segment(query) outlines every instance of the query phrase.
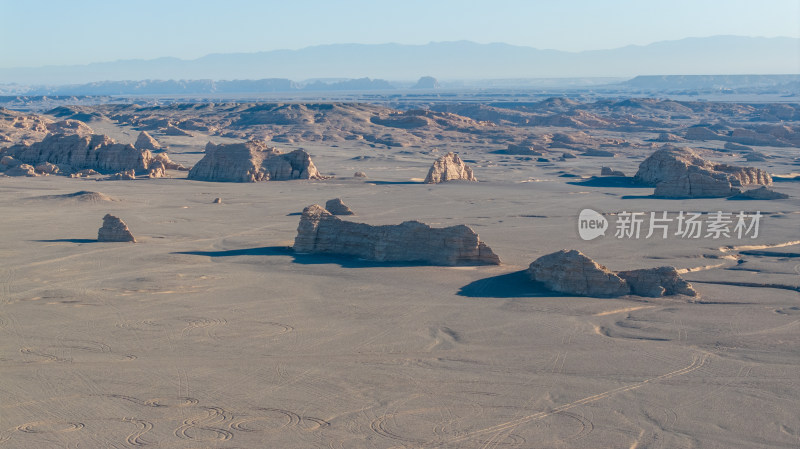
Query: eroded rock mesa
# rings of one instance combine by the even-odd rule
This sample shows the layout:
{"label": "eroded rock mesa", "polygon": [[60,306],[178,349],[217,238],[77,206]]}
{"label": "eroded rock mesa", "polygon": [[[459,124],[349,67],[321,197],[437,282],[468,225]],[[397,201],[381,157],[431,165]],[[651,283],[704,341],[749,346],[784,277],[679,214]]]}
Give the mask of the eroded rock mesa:
{"label": "eroded rock mesa", "polygon": [[[21,163],[39,166],[47,163],[57,166],[59,172],[67,175],[89,169],[102,173],[117,173],[131,170],[138,174],[147,174],[151,176],[155,173],[162,176],[166,173],[162,170],[153,172],[151,169],[154,164],[160,167],[179,169],[184,167],[174,163],[164,154],[154,155],[148,150],[140,150],[129,144],[121,144],[106,135],[87,134],[53,134],[45,137],[42,141],[27,145],[23,144],[12,146],[2,151],[2,155],[10,157]],[[50,170],[51,174],[56,172]]]}
{"label": "eroded rock mesa", "polygon": [[763,170],[751,167],[741,167],[719,164],[703,159],[691,149],[666,146],[655,152],[642,162],[634,178],[636,182],[650,186],[655,186],[655,196],[669,198],[726,197],[739,193],[742,186],[755,185],[772,185],[772,180],[769,174]]}
{"label": "eroded rock mesa", "polygon": [[465,164],[458,154],[450,152],[436,160],[430,169],[424,183],[440,183],[454,180],[477,181],[471,168]]}
{"label": "eroded rock mesa", "polygon": [[299,179],[324,179],[317,170],[308,153],[302,150],[296,150],[285,154],[276,148],[270,147],[264,141],[250,141],[243,143],[217,145],[210,143],[206,145],[204,157],[189,171],[188,178],[193,180],[227,182],[254,182]]}
{"label": "eroded rock mesa", "polygon": [[135,242],[135,239],[125,223],[117,217],[109,214],[106,214],[103,218],[103,225],[98,231],[98,236],[97,240],[101,242]]}
{"label": "eroded rock mesa", "polygon": [[472,229],[464,225],[460,225],[444,228],[433,228],[423,223],[415,221],[407,221],[397,225],[372,226],[368,224],[343,221],[318,205],[311,205],[303,211],[294,245],[294,251],[301,253],[311,253],[353,256],[368,260],[382,262],[421,262],[444,266],[466,265],[499,264],[500,260]]}

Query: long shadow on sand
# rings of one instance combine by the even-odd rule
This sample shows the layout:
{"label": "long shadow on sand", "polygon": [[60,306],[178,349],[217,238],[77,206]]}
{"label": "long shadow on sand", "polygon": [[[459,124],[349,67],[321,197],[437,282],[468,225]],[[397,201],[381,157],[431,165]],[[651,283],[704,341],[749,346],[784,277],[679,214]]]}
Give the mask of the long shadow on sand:
{"label": "long shadow on sand", "polygon": [[59,243],[63,242],[72,243],[96,243],[99,241],[96,239],[48,239],[44,240],[33,240],[34,242],[51,243]]}
{"label": "long shadow on sand", "polygon": [[572,181],[566,182],[566,184],[589,187],[625,188],[640,188],[647,187],[634,183],[633,178],[625,176],[604,176],[602,177],[594,177],[580,181]]}
{"label": "long shadow on sand", "polygon": [[295,253],[291,247],[281,246],[271,246],[269,247],[262,247],[220,251],[196,251],[174,252],[173,254],[195,255],[215,258],[220,257],[251,256],[288,256],[292,257],[294,263],[305,265],[335,264],[345,268],[374,268],[397,267],[409,267],[432,266],[429,262],[382,262],[370,261],[348,256],[339,256],[320,254],[311,254]]}
{"label": "long shadow on sand", "polygon": [[424,184],[424,182],[418,181],[378,181],[372,180],[374,181],[365,181],[365,184],[382,185],[403,185],[420,184]]}
{"label": "long shadow on sand", "polygon": [[525,270],[522,270],[514,272],[478,280],[466,285],[459,290],[457,294],[460,296],[476,298],[508,298],[531,297],[548,297],[563,296],[562,294],[549,290],[541,283],[532,281]]}

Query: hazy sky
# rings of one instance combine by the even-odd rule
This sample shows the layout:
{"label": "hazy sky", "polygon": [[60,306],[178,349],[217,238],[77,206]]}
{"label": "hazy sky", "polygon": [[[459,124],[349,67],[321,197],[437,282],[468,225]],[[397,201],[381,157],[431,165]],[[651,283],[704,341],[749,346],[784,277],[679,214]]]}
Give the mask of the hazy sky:
{"label": "hazy sky", "polygon": [[492,1],[452,0],[283,0],[279,1],[209,0],[70,0],[0,0],[0,67],[10,67],[70,64],[168,56],[191,59],[211,53],[250,52],[279,49],[296,49],[314,45],[338,43],[384,43],[423,44],[433,41],[469,40],[481,43],[502,42],[539,48],[577,51],[615,48],[632,44],[641,45],[664,40],[721,35],[800,37],[800,0],[496,0]]}

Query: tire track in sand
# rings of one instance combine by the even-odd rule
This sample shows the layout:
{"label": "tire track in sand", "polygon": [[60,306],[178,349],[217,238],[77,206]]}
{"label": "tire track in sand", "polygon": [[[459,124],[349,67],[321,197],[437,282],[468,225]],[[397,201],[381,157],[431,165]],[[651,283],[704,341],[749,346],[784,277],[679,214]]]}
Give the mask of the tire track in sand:
{"label": "tire track in sand", "polygon": [[638,382],[620,387],[564,404],[549,411],[539,412],[472,432],[440,443],[433,443],[432,447],[439,447],[459,443],[483,434],[492,433],[494,434],[487,444],[482,449],[489,449],[495,441],[495,437],[499,437],[507,431],[511,431],[522,424],[543,419],[556,414],[564,412],[579,406],[599,401],[621,393],[634,390],[655,382],[685,375],[702,367],[706,362],[709,356],[707,353],[702,355],[693,357],[692,363],[683,368]]}
{"label": "tire track in sand", "polygon": [[233,438],[233,433],[223,428],[217,426],[232,420],[233,417],[231,413],[219,407],[204,407],[204,413],[191,417],[183,421],[182,425],[175,429],[174,433],[178,438],[199,441],[226,441]]}

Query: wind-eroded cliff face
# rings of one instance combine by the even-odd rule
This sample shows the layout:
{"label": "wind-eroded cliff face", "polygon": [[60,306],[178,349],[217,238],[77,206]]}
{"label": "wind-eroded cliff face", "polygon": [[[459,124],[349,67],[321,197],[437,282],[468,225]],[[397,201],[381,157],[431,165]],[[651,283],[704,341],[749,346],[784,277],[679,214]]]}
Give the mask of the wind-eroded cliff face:
{"label": "wind-eroded cliff face", "polygon": [[772,180],[769,174],[763,170],[751,167],[740,167],[714,163],[704,159],[688,148],[664,147],[654,153],[641,163],[635,178],[637,182],[647,185],[655,186],[655,196],[671,198],[712,197],[726,197],[739,193],[742,186],[755,185],[772,185]]}
{"label": "wind-eroded cliff face", "polygon": [[296,150],[285,154],[276,148],[267,146],[266,142],[256,141],[222,145],[207,144],[204,157],[189,171],[188,179],[207,181],[238,182],[255,182],[275,180],[310,179],[322,179],[308,153],[302,150]]}
{"label": "wind-eroded cliff face", "polygon": [[397,225],[372,226],[368,224],[343,221],[318,205],[311,205],[303,211],[294,245],[294,251],[300,253],[313,253],[354,256],[368,260],[383,262],[422,262],[434,265],[453,265],[499,264],[500,260],[486,244],[481,242],[477,234],[464,224],[445,228],[433,228],[423,223],[415,221],[407,221]]}

